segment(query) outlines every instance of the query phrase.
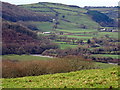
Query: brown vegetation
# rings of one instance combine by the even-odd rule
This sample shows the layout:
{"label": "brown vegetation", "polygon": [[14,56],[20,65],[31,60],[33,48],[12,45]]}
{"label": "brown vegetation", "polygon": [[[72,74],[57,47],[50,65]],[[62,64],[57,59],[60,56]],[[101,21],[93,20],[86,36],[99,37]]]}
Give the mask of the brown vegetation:
{"label": "brown vegetation", "polygon": [[37,34],[32,31],[26,27],[22,25],[16,23],[5,21],[3,21],[2,24],[3,28],[2,26],[2,48],[3,46],[2,54],[36,54],[40,53],[39,54],[46,50],[53,49],[55,49],[59,47],[55,44],[52,44],[47,38],[43,37],[38,37]]}
{"label": "brown vegetation", "polygon": [[2,74],[3,78],[13,78],[17,77],[30,76],[34,76],[46,74],[62,73],[73,71],[87,69],[94,69],[95,67],[93,62],[89,60],[86,60],[80,57],[72,56],[68,56],[64,58],[55,58],[52,60],[36,61],[37,60],[31,61],[25,61],[27,62],[23,61],[19,62],[20,61],[3,60],[2,69]]}
{"label": "brown vegetation", "polygon": [[52,15],[44,14],[36,13],[26,9],[22,8],[18,6],[3,2],[2,3],[2,18],[4,18],[6,20],[15,22],[18,21],[22,20],[23,21],[51,21],[53,17]]}

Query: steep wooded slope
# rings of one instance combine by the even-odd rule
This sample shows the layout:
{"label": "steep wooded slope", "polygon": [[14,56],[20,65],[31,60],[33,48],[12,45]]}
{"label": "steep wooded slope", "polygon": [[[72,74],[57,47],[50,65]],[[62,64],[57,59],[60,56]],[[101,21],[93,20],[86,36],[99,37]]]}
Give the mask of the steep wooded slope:
{"label": "steep wooded slope", "polygon": [[39,54],[46,50],[47,49],[54,49],[58,47],[54,44],[50,43],[50,41],[44,37],[37,37],[36,33],[35,33],[26,27],[18,24],[16,23],[5,21],[3,21],[2,26],[3,26],[2,29],[2,44],[3,50],[2,54],[35,54],[39,53]]}
{"label": "steep wooded slope", "polygon": [[26,21],[40,21],[49,22],[53,17],[52,15],[36,13],[29,10],[24,9],[19,7],[18,6],[3,2],[2,3],[2,38],[2,48],[3,46],[2,54],[28,54],[33,53],[31,54],[39,53],[39,54],[43,52],[44,50],[49,49],[53,49],[58,47],[50,42],[49,40],[44,37],[38,37],[36,33],[37,32],[32,31],[32,29],[36,29],[37,28],[33,26],[28,23],[26,24],[23,23]]}

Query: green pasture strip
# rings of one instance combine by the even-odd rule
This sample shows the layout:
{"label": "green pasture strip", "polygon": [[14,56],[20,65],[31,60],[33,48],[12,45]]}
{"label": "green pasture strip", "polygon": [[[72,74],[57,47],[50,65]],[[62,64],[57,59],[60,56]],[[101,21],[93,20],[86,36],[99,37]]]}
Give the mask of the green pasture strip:
{"label": "green pasture strip", "polygon": [[77,24],[77,26],[75,27],[80,27],[81,23],[83,26],[83,24],[88,28],[97,28],[99,26],[98,23],[94,22],[91,18],[84,14],[79,16],[78,14],[78,16],[70,15],[64,18],[66,19]]}
{"label": "green pasture strip", "polygon": [[36,25],[39,30],[40,31],[47,32],[52,31],[53,27],[52,29],[53,23],[47,22],[36,22],[32,21],[31,23],[35,25]]}
{"label": "green pasture strip", "polygon": [[69,10],[57,9],[53,9],[56,11],[63,14],[68,14],[77,15],[77,12],[67,11]]}
{"label": "green pasture strip", "polygon": [[60,49],[64,49],[71,48],[75,48],[79,46],[77,45],[68,44],[65,42],[53,42],[56,43],[59,45]]}
{"label": "green pasture strip", "polygon": [[55,43],[62,44],[66,44],[66,42],[53,42]]}
{"label": "green pasture strip", "polygon": [[63,5],[59,4],[55,4],[48,3],[44,4],[48,7],[51,7],[56,8],[69,10],[74,11],[83,12],[87,12],[87,10],[79,8],[70,7]]}
{"label": "green pasture strip", "polygon": [[117,38],[118,40],[118,32],[99,32],[98,35],[100,37],[107,35],[112,38]]}
{"label": "green pasture strip", "polygon": [[26,4],[19,7],[23,7],[31,10],[31,8],[36,7],[36,8],[40,7],[38,8],[42,7],[46,7],[44,5],[40,4]]}
{"label": "green pasture strip", "polygon": [[71,48],[75,48],[79,45],[77,45],[65,44],[59,44],[60,48],[63,49]]}
{"label": "green pasture strip", "polygon": [[117,65],[105,63],[95,62],[95,66],[101,68],[101,69],[110,68],[115,66]]}
{"label": "green pasture strip", "polygon": [[72,29],[66,30],[62,29],[58,29],[56,30],[61,31],[71,33],[76,33],[77,34],[86,32],[85,33],[89,32],[87,33],[92,32],[90,33],[94,32],[93,33],[98,31],[96,30],[92,29],[94,30],[90,29]]}
{"label": "green pasture strip", "polygon": [[36,11],[40,12],[38,11],[45,11],[43,12],[47,11],[45,12],[51,12],[52,10],[48,8],[30,8],[30,10]]}
{"label": "green pasture strip", "polygon": [[116,59],[119,59],[119,55],[115,55],[107,54],[94,54],[90,56],[101,57],[108,57]]}
{"label": "green pasture strip", "polygon": [[60,35],[63,36],[68,36],[66,37],[70,38],[83,39],[90,39],[94,37],[86,36],[80,36],[68,35]]}
{"label": "green pasture strip", "polygon": [[44,57],[37,56],[25,55],[3,55],[2,58],[4,60],[14,60],[23,61],[36,60],[48,60],[52,58]]}

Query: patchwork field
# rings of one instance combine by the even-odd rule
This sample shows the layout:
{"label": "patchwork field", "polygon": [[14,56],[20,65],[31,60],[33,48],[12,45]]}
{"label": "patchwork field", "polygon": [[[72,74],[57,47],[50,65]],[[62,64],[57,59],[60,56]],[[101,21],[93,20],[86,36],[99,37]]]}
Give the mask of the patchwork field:
{"label": "patchwork field", "polygon": [[25,5],[21,5],[19,6],[33,11],[38,13],[49,14],[57,17],[58,18],[54,20],[56,20],[55,22],[51,21],[47,22],[48,23],[44,22],[37,22],[35,21],[30,23],[34,23],[34,24],[38,29],[39,27],[39,31],[52,31],[53,27],[55,24],[56,22],[57,24],[57,29],[69,29],[67,30],[72,29],[78,29],[87,28],[94,29],[99,27],[99,24],[97,23],[93,20],[89,16],[85,14],[87,11],[86,9],[82,8],[75,7],[71,7],[67,5],[61,4],[50,3],[44,2],[40,2],[42,3],[29,4]]}
{"label": "patchwork field", "polygon": [[73,45],[67,44],[63,42],[64,43],[59,42],[55,42],[58,43],[60,48],[63,49],[71,48],[75,48],[79,45]]}

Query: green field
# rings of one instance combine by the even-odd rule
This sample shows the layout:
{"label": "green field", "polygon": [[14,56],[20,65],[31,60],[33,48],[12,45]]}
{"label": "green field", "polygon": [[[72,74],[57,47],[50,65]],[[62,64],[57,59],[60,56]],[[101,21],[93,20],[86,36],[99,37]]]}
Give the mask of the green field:
{"label": "green field", "polygon": [[43,32],[47,32],[52,31],[53,27],[52,29],[53,23],[47,22],[40,22],[30,21],[32,22],[27,22],[25,23],[30,23],[36,26],[39,30],[39,31]]}
{"label": "green field", "polygon": [[95,29],[58,29],[56,30],[61,31],[69,33],[75,33],[73,34],[80,33],[92,33],[99,32]]}
{"label": "green field", "polygon": [[83,39],[81,40],[86,39],[91,39],[93,37],[85,36],[80,36],[68,35],[64,35],[62,36],[66,36],[70,38]]}
{"label": "green field", "polygon": [[[85,42],[89,39],[91,39],[95,37],[96,38],[101,38],[101,39],[106,36],[110,37],[108,38],[118,39],[118,32],[100,32],[94,29],[68,29],[70,30],[64,29],[57,29],[57,31],[61,31],[65,34],[61,35],[58,36],[62,37],[73,38],[77,40],[80,39],[78,40],[83,40]],[[60,44],[60,48],[61,46],[63,50],[64,48],[65,46],[65,48],[70,46],[73,48],[75,48],[75,46],[77,47],[79,45],[77,45],[72,46],[65,43],[67,42],[60,43],[62,42],[56,42],[54,43],[59,43]],[[89,48],[91,50],[96,48]],[[115,58],[113,55],[112,56],[108,56],[111,57],[113,56],[113,58]],[[103,48],[101,47],[96,47],[99,48]],[[107,57],[107,56],[103,56],[106,57]],[[85,44],[84,46],[86,46]]]}
{"label": "green field", "polygon": [[118,39],[118,34],[120,33],[116,32],[99,32],[98,35],[98,37],[102,37],[106,35],[107,35],[112,38]]}
{"label": "green field", "polygon": [[[61,31],[64,32],[64,35],[59,35],[61,36],[65,36],[69,38],[74,38],[78,39],[87,40],[92,38],[95,37],[98,32],[97,30],[93,29],[94,30],[90,29],[71,29],[69,30],[57,29],[57,31]],[[71,34],[73,35],[68,35]]]}
{"label": "green field", "polygon": [[48,60],[52,58],[44,57],[37,56],[25,55],[3,55],[2,57],[3,61],[4,59],[7,60],[15,60],[22,61],[35,60]]}
{"label": "green field", "polygon": [[118,70],[117,66],[115,67],[104,69],[87,70],[75,71],[77,72],[64,73],[54,74],[46,75],[36,76],[32,76],[20,78],[3,79],[2,80],[3,84],[2,85],[3,88],[110,88],[110,87],[114,88],[118,88],[118,81],[119,79],[118,74]]}
{"label": "green field", "polygon": [[107,54],[95,54],[91,56],[100,57],[108,57],[116,59],[119,59],[119,55],[115,55]]}
{"label": "green field", "polygon": [[101,68],[101,69],[105,69],[110,68],[115,66],[117,65],[105,63],[97,62],[95,62],[95,66]]}
{"label": "green field", "polygon": [[71,48],[75,48],[79,45],[75,45],[65,44],[59,44],[60,48],[63,49]]}
{"label": "green field", "polygon": [[74,45],[68,44],[65,42],[53,42],[56,43],[59,45],[60,49],[64,49],[71,48],[75,48],[79,45]]}
{"label": "green field", "polygon": [[57,3],[58,4],[54,3],[44,3],[44,5],[46,5],[48,7],[52,7],[61,9],[65,9],[69,10],[82,12],[86,12],[86,10],[84,9],[79,8],[69,7],[66,5],[61,4]]}

